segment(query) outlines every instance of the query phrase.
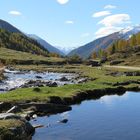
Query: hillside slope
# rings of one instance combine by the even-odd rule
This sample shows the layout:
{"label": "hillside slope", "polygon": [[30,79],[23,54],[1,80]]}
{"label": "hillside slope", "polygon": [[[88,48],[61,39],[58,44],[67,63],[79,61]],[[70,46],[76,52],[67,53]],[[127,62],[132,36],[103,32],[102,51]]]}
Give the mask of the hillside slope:
{"label": "hillside slope", "polygon": [[120,64],[121,63],[123,65],[136,66],[140,66],[140,33],[136,34],[131,37],[127,40],[123,39],[120,39],[118,40],[105,50],[103,50],[107,52],[103,54],[107,54],[108,59],[111,63],[109,64],[113,64],[113,62]]}
{"label": "hillside slope", "polygon": [[4,48],[1,47],[0,50],[0,63],[3,63],[5,65],[12,64],[16,65],[14,64],[19,65],[27,65],[28,68],[30,66],[28,65],[33,65],[37,64],[35,65],[42,64],[59,64],[57,65],[65,63],[65,59],[61,58],[53,57],[47,57],[40,55],[36,55],[26,52],[18,51],[10,49]]}
{"label": "hillside slope", "polygon": [[3,29],[0,29],[0,47],[11,49],[19,51],[28,52],[33,54],[46,55],[48,54],[48,51],[44,48],[38,43],[32,39],[29,38],[23,34],[19,33],[17,33],[9,32]]}
{"label": "hillside slope", "polygon": [[89,43],[74,50],[69,53],[68,56],[70,56],[75,55],[75,54],[80,56],[80,57],[85,59],[89,57],[92,53],[92,52],[97,51],[101,48],[104,49],[108,46],[109,46],[115,41],[118,39],[118,35],[119,34],[115,33],[113,34],[112,34],[108,36],[97,39],[94,41]]}
{"label": "hillside slope", "polygon": [[114,33],[110,35],[97,39],[92,42],[89,43],[76,49],[72,51],[68,54],[70,56],[75,55],[75,54],[80,56],[82,58],[89,58],[93,52],[96,52],[100,50],[101,49],[105,49],[111,45],[113,43],[119,39],[123,39],[127,40],[128,39],[134,34],[136,34],[140,32],[140,26],[133,26],[135,27],[131,27],[125,28],[119,32]]}
{"label": "hillside slope", "polygon": [[0,28],[6,30],[10,32],[17,33],[21,33],[21,31],[9,23],[5,21],[0,19]]}
{"label": "hillside slope", "polygon": [[28,37],[18,29],[9,23],[5,21],[0,19],[0,47],[1,47],[7,48],[19,51],[28,52],[32,53],[33,54],[46,55],[48,54],[48,50],[41,45],[36,41]]}
{"label": "hillside slope", "polygon": [[64,53],[55,47],[50,44],[46,41],[36,35],[30,34],[28,34],[28,38],[29,37],[35,40],[39,43],[50,52],[52,53],[56,53],[63,56],[66,55]]}

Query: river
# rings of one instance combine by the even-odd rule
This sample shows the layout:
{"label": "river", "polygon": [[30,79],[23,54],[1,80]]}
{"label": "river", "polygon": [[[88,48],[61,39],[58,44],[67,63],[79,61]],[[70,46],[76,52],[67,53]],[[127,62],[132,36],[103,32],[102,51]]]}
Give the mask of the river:
{"label": "river", "polygon": [[[40,117],[36,119],[38,120],[33,120],[30,122],[34,125],[35,124],[41,124],[45,125],[45,127],[36,129],[36,132],[34,136],[33,135],[33,140],[140,140],[140,92],[127,92],[121,96],[115,95],[101,97],[100,99],[96,100],[91,100],[85,101],[78,105],[73,105],[72,107],[72,111],[50,116]],[[64,119],[68,119],[68,122],[64,124],[57,121]]]}
{"label": "river", "polygon": [[[27,71],[21,71],[5,69],[4,75],[6,78],[5,80],[1,81],[0,82],[0,93],[14,89],[19,88],[24,85],[30,81],[35,81],[39,80],[39,83],[44,82],[56,82],[58,86],[60,86],[66,84],[76,84],[77,82],[78,81],[74,79],[78,76],[77,74],[63,73],[46,72]],[[68,80],[64,81],[66,80],[59,80],[64,77],[65,77]]]}

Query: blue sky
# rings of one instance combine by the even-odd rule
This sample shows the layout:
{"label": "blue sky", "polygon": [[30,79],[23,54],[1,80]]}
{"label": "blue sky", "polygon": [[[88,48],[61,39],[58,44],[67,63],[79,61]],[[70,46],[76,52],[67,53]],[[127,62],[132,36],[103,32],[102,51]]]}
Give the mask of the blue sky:
{"label": "blue sky", "polygon": [[122,29],[123,28],[129,26],[136,25],[140,23],[140,19],[139,15],[140,11],[139,4],[139,0],[1,0],[0,11],[0,18],[9,22],[17,27],[21,30],[27,33],[35,34],[41,37],[53,45],[68,49],[74,48],[82,45],[94,40],[94,39]]}

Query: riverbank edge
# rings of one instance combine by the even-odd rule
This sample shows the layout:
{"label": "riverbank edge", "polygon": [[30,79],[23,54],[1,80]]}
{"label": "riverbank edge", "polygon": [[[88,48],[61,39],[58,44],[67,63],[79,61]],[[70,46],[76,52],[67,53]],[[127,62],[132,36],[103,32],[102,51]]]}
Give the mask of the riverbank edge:
{"label": "riverbank edge", "polygon": [[116,94],[121,96],[122,95],[126,93],[124,92],[131,91],[138,92],[140,91],[140,87],[138,86],[133,86],[129,87],[117,86],[119,87],[107,88],[99,89],[89,90],[81,92],[76,93],[75,96],[69,97],[65,97],[61,99],[60,97],[55,96],[51,96],[50,99],[49,103],[68,105],[71,105],[78,104],[85,100],[96,99],[96,100],[99,99],[104,96],[109,95],[116,95]]}
{"label": "riverbank edge", "polygon": [[[51,99],[46,103],[47,102],[37,103],[37,102],[33,104],[33,103],[28,104],[28,105],[25,103],[24,109],[31,108],[31,106],[35,105],[36,106],[41,105],[45,107],[43,108],[41,107],[41,110],[40,110],[38,106],[38,110],[37,110],[31,114],[29,115],[31,115],[35,114],[40,115],[40,112],[41,114],[41,116],[46,115],[61,113],[66,111],[70,111],[71,109],[70,105],[78,104],[85,100],[96,99],[98,99],[106,95],[116,95],[116,94],[121,96],[121,95],[125,94],[126,91],[133,91],[138,92],[140,91],[140,87],[138,86],[133,86],[129,87],[117,86],[119,87],[109,88],[99,89],[89,90],[82,92],[80,92],[71,97],[64,97],[63,99],[57,96],[53,96],[49,98]],[[5,106],[7,104],[9,105],[10,103],[12,107],[14,105],[22,107],[20,104],[20,102],[16,103],[12,103],[5,102]],[[48,105],[52,105],[52,107],[47,113],[46,109],[46,106],[44,106],[44,104]],[[5,128],[5,134],[6,136],[8,131],[9,133],[9,128],[7,128],[7,131]],[[44,109],[44,114],[43,115],[40,111],[43,111],[43,109]],[[23,138],[22,133],[21,133],[19,137]],[[11,136],[15,134],[13,133],[12,133]],[[0,126],[0,130],[2,129]],[[16,137],[15,139],[12,140],[16,140]],[[25,107],[26,105],[27,107],[27,108]],[[29,136],[26,137],[29,138]],[[5,121],[4,119],[3,121]],[[31,137],[31,134],[30,135]]]}
{"label": "riverbank edge", "polygon": [[[60,113],[67,111],[70,111],[72,108],[69,106],[76,104],[78,104],[85,100],[96,99],[94,100],[99,99],[104,96],[107,95],[122,95],[127,91],[134,91],[138,92],[140,91],[140,87],[135,85],[134,86],[130,84],[130,87],[129,85],[125,86],[115,86],[111,85],[111,87],[98,88],[91,90],[87,90],[76,92],[72,96],[68,97],[52,96],[49,97],[49,100],[42,100],[36,101],[32,100],[28,101],[27,102],[22,100],[20,101],[2,101],[4,105],[7,108],[3,108],[0,104],[0,111],[5,112],[14,106],[16,106],[20,109],[19,110],[29,109],[27,110],[32,112],[28,114],[31,119],[34,114],[35,114],[38,116],[42,116],[55,114]],[[9,128],[8,128],[4,130],[6,131],[4,132],[9,132]],[[37,108],[34,110],[28,110],[31,108]],[[13,112],[19,114],[24,112]],[[80,72],[79,76],[83,76]],[[22,134],[20,134],[20,137],[22,137]],[[0,130],[2,129],[0,125]],[[4,119],[3,121],[5,121]],[[13,133],[12,135],[14,135]],[[12,140],[14,140],[13,138]]]}
{"label": "riverbank edge", "polygon": [[[140,90],[140,86],[128,86],[130,87],[122,86],[118,86],[116,87],[110,87],[99,89],[95,89],[91,90],[81,91],[76,93],[72,96],[68,97],[64,97],[62,98],[58,96],[51,96],[50,95],[49,100],[45,101],[44,100],[40,101],[32,101],[28,102],[20,101],[12,101],[6,102],[8,101],[3,101],[0,105],[0,111],[2,112],[7,111],[10,107],[15,106],[20,106],[21,109],[24,108],[24,109],[30,107],[28,106],[35,104],[35,105],[39,104],[38,105],[42,104],[58,106],[64,108],[62,107],[70,106],[76,104],[78,104],[85,100],[95,99],[99,99],[104,96],[109,95],[121,95],[125,94],[126,91],[130,91],[139,92]],[[52,113],[49,109],[49,114],[59,113],[59,110],[58,113],[56,109],[55,112],[52,107]]]}

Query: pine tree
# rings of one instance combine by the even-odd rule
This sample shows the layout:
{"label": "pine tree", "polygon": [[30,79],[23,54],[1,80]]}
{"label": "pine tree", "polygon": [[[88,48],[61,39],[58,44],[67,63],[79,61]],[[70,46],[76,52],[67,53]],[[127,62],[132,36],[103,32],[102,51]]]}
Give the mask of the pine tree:
{"label": "pine tree", "polygon": [[97,53],[95,52],[93,52],[91,56],[92,59],[96,59],[97,57]]}
{"label": "pine tree", "polygon": [[137,45],[140,45],[140,34],[139,32],[136,36]]}
{"label": "pine tree", "polygon": [[129,43],[132,48],[133,47],[137,45],[136,35],[134,35],[130,38]]}

